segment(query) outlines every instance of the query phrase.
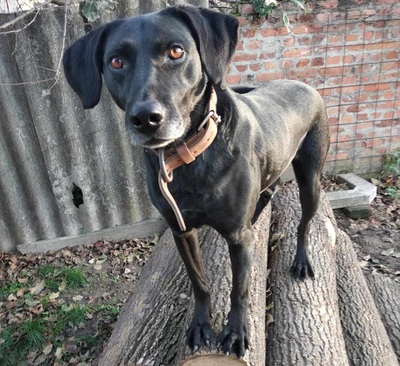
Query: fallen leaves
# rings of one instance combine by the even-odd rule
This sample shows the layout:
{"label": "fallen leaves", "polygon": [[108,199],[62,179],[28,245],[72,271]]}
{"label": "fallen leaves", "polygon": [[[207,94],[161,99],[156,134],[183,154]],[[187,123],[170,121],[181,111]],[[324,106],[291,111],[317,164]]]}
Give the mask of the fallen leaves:
{"label": "fallen leaves", "polygon": [[[20,363],[32,365],[51,364],[56,366],[67,365],[91,365],[102,350],[102,346],[110,334],[120,308],[130,292],[130,283],[136,279],[139,268],[145,263],[158,239],[154,237],[145,240],[133,239],[121,242],[100,241],[90,245],[64,249],[44,254],[20,255],[16,253],[0,254],[0,363],[15,364]],[[15,346],[27,337],[25,325],[32,321],[40,322],[43,332],[44,341],[39,348],[29,348],[21,353]],[[84,282],[78,277],[80,271],[84,275]],[[79,286],[73,287],[73,281],[78,281]],[[7,361],[2,358],[7,356]]]}

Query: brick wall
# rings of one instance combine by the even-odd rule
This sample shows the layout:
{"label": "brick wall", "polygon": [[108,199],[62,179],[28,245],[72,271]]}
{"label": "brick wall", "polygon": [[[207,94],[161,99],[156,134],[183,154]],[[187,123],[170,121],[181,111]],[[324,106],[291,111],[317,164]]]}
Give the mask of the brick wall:
{"label": "brick wall", "polygon": [[325,99],[331,128],[331,145],[325,170],[332,172],[351,171],[358,173],[368,173],[381,171],[384,154],[400,147],[400,78],[399,74],[400,62],[400,5],[397,0],[327,0],[308,3],[308,13],[304,16],[293,6],[287,5],[286,10],[291,21],[292,33],[288,32],[281,19],[281,13],[278,9],[265,20],[254,18],[251,4],[243,4],[239,7],[240,13],[240,29],[238,48],[227,77],[228,83],[232,85],[244,84],[249,85],[258,85],[269,80],[285,78],[303,81],[315,87]]}

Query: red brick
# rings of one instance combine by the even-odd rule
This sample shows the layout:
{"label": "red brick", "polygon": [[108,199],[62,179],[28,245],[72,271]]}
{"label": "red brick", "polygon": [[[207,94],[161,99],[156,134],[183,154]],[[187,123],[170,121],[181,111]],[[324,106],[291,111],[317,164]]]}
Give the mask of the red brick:
{"label": "red brick", "polygon": [[241,17],[237,17],[237,18],[239,22],[239,26],[243,27],[247,25],[248,25],[248,19],[246,17],[240,16]]}
{"label": "red brick", "polygon": [[318,58],[313,58],[311,61],[311,66],[315,67],[316,66],[323,66],[325,62],[325,59],[321,57],[316,57]]}
{"label": "red brick", "polygon": [[334,44],[338,44],[343,45],[344,41],[344,36],[343,34],[339,35],[331,34],[329,35],[328,36],[328,41],[327,39],[328,45],[328,46]]}
{"label": "red brick", "polygon": [[249,15],[254,14],[254,9],[252,5],[250,4],[243,4],[239,6],[239,13],[243,15]]}
{"label": "red brick", "polygon": [[236,65],[236,68],[238,72],[243,72],[247,70],[248,68],[248,66],[246,65]]}
{"label": "red brick", "polygon": [[281,63],[281,68],[283,69],[292,68],[293,66],[293,61],[291,60],[283,60]]}
{"label": "red brick", "polygon": [[283,41],[283,45],[286,47],[290,47],[294,46],[295,42],[295,39],[293,38],[287,38]]}
{"label": "red brick", "polygon": [[[306,24],[300,24],[296,26],[295,26],[292,31],[295,34],[310,34],[310,26],[309,26]],[[311,30],[312,32],[312,29]]]}
{"label": "red brick", "polygon": [[362,13],[358,10],[351,10],[347,12],[347,18],[350,19],[359,19],[361,14]]}
{"label": "red brick", "polygon": [[376,11],[378,10],[374,9],[368,8],[370,9],[365,9],[362,11],[362,15],[368,17],[375,15],[378,12]]}
{"label": "red brick", "polygon": [[308,36],[306,37],[302,37],[297,39],[298,44],[302,46],[308,46],[312,45],[313,41],[314,40],[310,37]]}
{"label": "red brick", "polygon": [[285,58],[291,58],[302,57],[307,56],[311,54],[312,50],[308,48],[303,48],[297,49],[299,48],[293,48],[295,49],[290,49],[283,51],[282,56]]}
{"label": "red brick", "polygon": [[321,6],[326,9],[335,9],[337,8],[339,3],[338,0],[326,0],[321,2]]}
{"label": "red brick", "polygon": [[346,55],[344,56],[343,57],[343,63],[346,64],[350,64],[355,62],[356,61],[355,56],[351,55]]}
{"label": "red brick", "polygon": [[389,51],[385,53],[385,58],[386,60],[397,59],[399,58],[399,51]]}
{"label": "red brick", "polygon": [[254,41],[247,42],[244,47],[245,47],[245,49],[253,50],[258,49],[262,48],[261,47],[261,41],[256,40],[252,40]]}
{"label": "red brick", "polygon": [[257,55],[255,54],[251,54],[246,53],[242,54],[236,54],[233,59],[233,62],[249,61],[253,61],[257,59]]}
{"label": "red brick", "polygon": [[259,82],[264,82],[283,78],[283,76],[282,72],[277,72],[275,73],[261,73],[256,75],[256,81]]}
{"label": "red brick", "polygon": [[258,29],[254,28],[250,28],[252,29],[248,29],[242,32],[241,36],[245,38],[249,38],[256,37],[254,36],[258,33]]}
{"label": "red brick", "polygon": [[374,39],[375,33],[371,31],[368,31],[364,32],[362,36],[362,40],[367,41],[372,41],[370,40]]}
{"label": "red brick", "polygon": [[296,65],[297,68],[305,67],[309,65],[310,61],[309,59],[302,59],[298,61]]}
{"label": "red brick", "polygon": [[326,63],[330,66],[331,65],[336,65],[340,64],[341,60],[341,56],[333,56],[329,57],[328,55]]}
{"label": "red brick", "polygon": [[251,63],[250,68],[253,72],[257,72],[257,71],[261,70],[261,65],[259,64],[252,64]]}
{"label": "red brick", "polygon": [[239,84],[241,80],[241,79],[240,75],[227,75],[226,78],[226,82],[229,84]]}
{"label": "red brick", "polygon": [[262,60],[269,59],[274,59],[276,57],[276,53],[274,52],[263,52],[265,53],[261,53],[258,55],[258,59]]}
{"label": "red brick", "polygon": [[277,31],[276,29],[268,28],[262,28],[260,32],[263,37],[273,37],[277,35]]}
{"label": "red brick", "polygon": [[345,38],[345,41],[348,42],[353,42],[358,41],[358,35],[356,34],[347,34]]}
{"label": "red brick", "polygon": [[271,62],[267,62],[263,64],[263,68],[266,69],[272,69],[276,68],[276,67],[275,63]]}

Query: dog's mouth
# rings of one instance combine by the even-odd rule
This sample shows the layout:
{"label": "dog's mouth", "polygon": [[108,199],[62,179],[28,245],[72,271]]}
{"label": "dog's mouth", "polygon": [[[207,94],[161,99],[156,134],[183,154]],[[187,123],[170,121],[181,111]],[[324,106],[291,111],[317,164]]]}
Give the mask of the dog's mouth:
{"label": "dog's mouth", "polygon": [[174,139],[162,139],[153,137],[146,141],[147,142],[142,143],[143,147],[151,149],[156,149],[165,147],[171,144],[176,140]]}

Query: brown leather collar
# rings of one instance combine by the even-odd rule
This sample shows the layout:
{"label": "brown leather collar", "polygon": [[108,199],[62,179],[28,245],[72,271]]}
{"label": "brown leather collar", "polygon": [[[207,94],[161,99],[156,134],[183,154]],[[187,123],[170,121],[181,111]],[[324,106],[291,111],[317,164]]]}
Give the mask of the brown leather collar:
{"label": "brown leather collar", "polygon": [[160,158],[160,166],[163,175],[166,181],[169,182],[171,178],[169,178],[173,170],[185,164],[190,164],[210,146],[214,140],[217,134],[217,126],[220,121],[220,117],[216,114],[217,98],[214,88],[212,88],[208,109],[209,111],[207,115],[198,128],[198,132],[186,140],[171,148],[165,150],[161,149],[158,150],[158,154]]}
{"label": "brown leather collar", "polygon": [[174,212],[181,231],[186,231],[186,226],[183,217],[175,200],[168,189],[168,183],[173,180],[173,170],[185,164],[190,164],[210,146],[218,133],[217,126],[220,121],[220,117],[216,114],[217,108],[217,97],[214,88],[212,88],[207,115],[201,123],[197,133],[186,140],[178,144],[176,147],[165,150],[163,148],[156,151],[159,157],[160,169],[158,177],[159,186],[162,193]]}

